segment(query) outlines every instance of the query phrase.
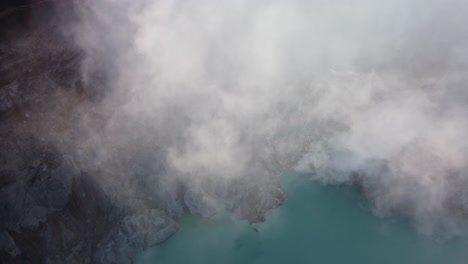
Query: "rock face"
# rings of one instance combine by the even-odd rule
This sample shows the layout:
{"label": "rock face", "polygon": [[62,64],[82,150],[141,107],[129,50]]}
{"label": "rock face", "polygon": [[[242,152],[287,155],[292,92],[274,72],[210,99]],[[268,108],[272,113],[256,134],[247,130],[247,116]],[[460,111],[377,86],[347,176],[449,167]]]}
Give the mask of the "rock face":
{"label": "rock face", "polygon": [[[74,136],[79,133],[73,125],[77,115],[76,107],[93,101],[95,97],[86,90],[80,71],[83,54],[56,25],[63,25],[64,17],[57,13],[59,1],[11,1],[0,6],[0,207],[0,263],[112,263],[129,263],[134,254],[166,239],[177,230],[177,223],[163,211],[155,208],[148,202],[139,202],[137,207],[120,206],[105,193],[99,183],[93,180],[94,175],[85,171],[73,154]],[[50,140],[61,137],[61,148]]]}
{"label": "rock face", "polygon": [[164,213],[155,209],[150,209],[139,212],[135,214],[126,216],[115,225],[98,244],[94,259],[96,263],[129,263],[133,260],[131,257],[153,245],[163,242],[178,230],[178,224]]}
{"label": "rock face", "polygon": [[[112,156],[105,160],[97,159],[103,150],[93,146],[94,133],[105,123],[106,117],[88,110],[84,116],[83,110],[98,107],[103,94],[102,90],[106,85],[105,73],[95,71],[84,77],[81,70],[86,54],[73,43],[73,36],[60,28],[74,18],[74,1],[32,0],[28,1],[8,1],[0,5],[0,263],[130,263],[134,255],[169,238],[178,228],[177,220],[183,213],[196,213],[208,217],[221,207],[225,207],[251,222],[262,221],[264,213],[285,201],[285,196],[274,182],[266,182],[261,186],[245,188],[245,184],[233,185],[225,192],[222,187],[216,196],[221,203],[214,203],[181,181],[170,177],[172,172],[165,166],[161,150],[153,149],[143,139],[122,147],[117,137],[108,144],[116,149],[124,148],[123,154]],[[144,157],[161,157],[147,161]]]}

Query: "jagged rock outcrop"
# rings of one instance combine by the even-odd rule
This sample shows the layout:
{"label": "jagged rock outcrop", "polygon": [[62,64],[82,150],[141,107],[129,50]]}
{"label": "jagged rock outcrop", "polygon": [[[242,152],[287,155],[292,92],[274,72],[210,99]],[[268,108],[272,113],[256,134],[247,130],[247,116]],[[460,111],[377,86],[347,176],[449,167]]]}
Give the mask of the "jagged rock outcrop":
{"label": "jagged rock outcrop", "polygon": [[94,259],[96,263],[130,263],[135,255],[151,246],[155,245],[164,241],[177,231],[179,224],[163,212],[156,209],[147,209],[134,214],[128,215],[119,221],[101,240],[98,244]]}

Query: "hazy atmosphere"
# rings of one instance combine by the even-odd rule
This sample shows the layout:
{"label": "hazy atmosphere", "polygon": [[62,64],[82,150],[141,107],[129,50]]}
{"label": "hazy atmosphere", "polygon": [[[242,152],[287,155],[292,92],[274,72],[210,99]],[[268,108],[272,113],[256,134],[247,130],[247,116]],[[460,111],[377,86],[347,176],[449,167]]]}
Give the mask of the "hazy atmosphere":
{"label": "hazy atmosphere", "polygon": [[467,143],[467,93],[466,84],[468,45],[468,4],[463,1],[324,1],[224,1],[89,1],[80,5],[80,15],[85,18],[74,27],[76,42],[86,51],[87,57],[82,70],[85,76],[97,67],[106,73],[110,85],[98,110],[107,113],[105,125],[93,139],[82,142],[85,147],[97,148],[97,158],[91,161],[101,163],[128,153],[138,143],[154,149],[144,157],[164,167],[169,181],[179,179],[196,193],[206,196],[206,202],[220,206],[224,192],[210,189],[205,183],[211,181],[229,188],[230,182],[240,178],[247,178],[249,185],[260,184],[265,176],[282,167],[295,167],[299,170],[313,173],[314,177],[328,183],[352,182],[360,185],[379,213],[404,213],[426,223],[466,214],[468,179],[466,175]]}
{"label": "hazy atmosphere", "polygon": [[[397,0],[393,1],[357,0],[255,0],[218,1],[214,0],[89,0],[64,2],[47,0],[5,7],[0,16],[4,21],[0,46],[0,102],[0,138],[3,150],[0,159],[0,189],[1,208],[0,259],[8,263],[34,263],[29,256],[40,255],[46,263],[124,263],[141,251],[164,241],[177,230],[181,217],[191,213],[210,218],[224,209],[251,223],[262,222],[267,211],[288,202],[279,182],[286,170],[305,175],[320,184],[354,187],[368,201],[371,213],[378,218],[405,217],[419,234],[430,236],[437,233],[449,237],[466,237],[468,210],[468,2],[464,0]],[[41,238],[46,249],[29,246],[29,233]],[[83,228],[78,223],[88,218],[97,219],[86,227],[86,235],[73,235]],[[49,178],[31,176],[31,170],[52,171]],[[89,229],[102,224],[102,233]],[[73,248],[76,241],[82,241],[78,250]]]}

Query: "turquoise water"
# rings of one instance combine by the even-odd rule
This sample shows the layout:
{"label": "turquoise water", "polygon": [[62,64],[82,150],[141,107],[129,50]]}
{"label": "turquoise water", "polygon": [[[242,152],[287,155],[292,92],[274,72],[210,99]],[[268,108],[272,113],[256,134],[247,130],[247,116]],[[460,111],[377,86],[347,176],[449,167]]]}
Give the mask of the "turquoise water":
{"label": "turquoise water", "polygon": [[161,263],[179,264],[198,263],[262,263],[266,264],[305,263],[331,264],[336,263],[359,264],[464,264],[468,263],[468,241],[459,239],[439,239],[435,236],[425,236],[418,234],[413,226],[407,221],[397,218],[378,218],[373,216],[364,198],[350,188],[342,187],[324,186],[310,180],[308,176],[283,176],[283,188],[288,195],[288,203],[268,212],[267,222],[250,225],[244,221],[239,221],[233,214],[222,212],[208,220],[193,215],[184,217],[179,231],[166,242],[151,249],[136,258],[134,262],[138,264]]}

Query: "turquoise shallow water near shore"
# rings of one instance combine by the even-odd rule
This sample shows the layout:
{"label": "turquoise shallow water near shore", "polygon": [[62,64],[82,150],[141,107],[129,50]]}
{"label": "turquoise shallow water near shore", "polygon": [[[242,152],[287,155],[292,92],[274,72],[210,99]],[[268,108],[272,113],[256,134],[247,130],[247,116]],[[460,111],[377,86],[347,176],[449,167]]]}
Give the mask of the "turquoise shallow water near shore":
{"label": "turquoise shallow water near shore", "polygon": [[336,263],[359,264],[464,264],[468,263],[468,241],[464,239],[440,239],[436,236],[425,236],[418,234],[413,226],[408,221],[393,217],[381,219],[373,216],[365,199],[359,194],[349,188],[343,187],[324,186],[312,181],[307,176],[287,175],[283,177],[283,188],[288,195],[288,203],[268,212],[267,222],[250,225],[244,221],[239,221],[233,214],[222,212],[208,220],[193,215],[184,217],[179,231],[167,241],[139,255],[134,262],[138,264],[161,263],[179,264],[197,263],[254,263],[263,264],[307,263],[332,264]]}

